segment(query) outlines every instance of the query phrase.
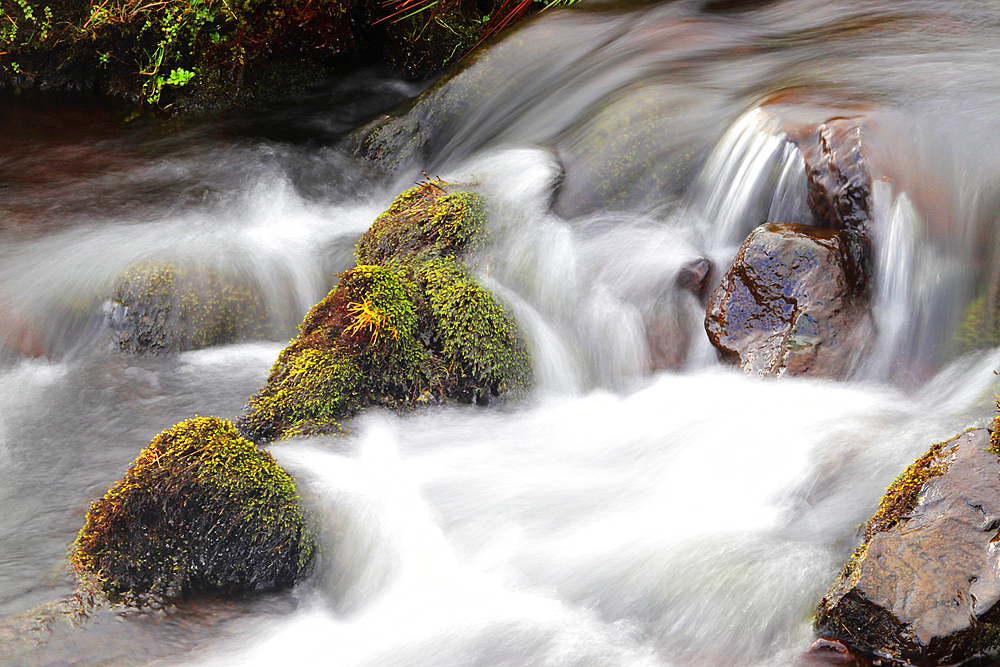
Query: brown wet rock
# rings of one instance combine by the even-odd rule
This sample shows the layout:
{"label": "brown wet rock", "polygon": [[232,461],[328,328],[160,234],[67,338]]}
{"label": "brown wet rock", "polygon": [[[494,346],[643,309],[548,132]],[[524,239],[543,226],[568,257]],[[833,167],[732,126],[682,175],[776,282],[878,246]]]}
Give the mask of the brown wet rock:
{"label": "brown wet rock", "polygon": [[816,622],[818,630],[877,656],[918,665],[948,665],[1000,648],[1000,486],[1000,464],[987,429],[975,429],[935,446],[908,469],[888,490],[877,513],[866,526],[866,540],[820,604]]}
{"label": "brown wet rock", "polygon": [[858,117],[832,119],[797,136],[793,134],[790,138],[799,148],[804,158],[808,181],[808,204],[818,225],[834,229],[853,229],[868,235],[872,181],[863,144],[863,119]]}
{"label": "brown wet rock", "polygon": [[675,281],[676,286],[693,294],[703,303],[706,301],[714,272],[714,266],[710,259],[704,258],[697,258],[681,266]]}
{"label": "brown wet rock", "polygon": [[845,110],[845,114],[817,122],[808,110],[778,105],[770,107],[770,112],[776,115],[789,141],[797,147],[802,155],[807,178],[807,203],[815,225],[826,228],[845,231],[844,240],[857,273],[856,280],[861,288],[867,289],[870,274],[873,248],[871,222],[873,180],[870,150],[865,138],[868,113],[862,109]]}
{"label": "brown wet rock", "polygon": [[873,332],[872,319],[843,232],[799,225],[767,224],[756,229],[739,250],[732,266],[709,301],[705,325],[710,340],[724,358],[738,364],[749,373],[762,376],[787,374],[823,377],[843,377],[849,372]]}
{"label": "brown wet rock", "polygon": [[838,640],[821,637],[814,642],[796,664],[797,667],[869,667],[869,663],[862,657],[856,656],[845,643]]}

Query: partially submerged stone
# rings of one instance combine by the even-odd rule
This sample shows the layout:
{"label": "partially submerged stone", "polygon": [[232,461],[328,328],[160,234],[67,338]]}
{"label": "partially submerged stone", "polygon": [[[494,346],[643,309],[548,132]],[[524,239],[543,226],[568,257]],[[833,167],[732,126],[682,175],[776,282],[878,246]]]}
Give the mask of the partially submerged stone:
{"label": "partially submerged stone", "polygon": [[341,421],[372,405],[406,410],[417,404],[451,399],[481,403],[523,392],[531,381],[531,370],[526,348],[513,319],[497,299],[477,284],[461,258],[483,241],[485,204],[476,193],[458,191],[442,181],[430,181],[402,193],[361,238],[357,250],[358,266],[342,274],[340,283],[306,315],[297,338],[280,353],[263,388],[247,403],[247,414],[238,420],[239,429],[254,441],[268,441],[287,437],[341,432]]}
{"label": "partially submerged stone", "polygon": [[218,270],[165,262],[141,262],[125,270],[115,283],[107,307],[114,344],[125,354],[153,354],[185,351],[248,339],[272,337],[275,329],[266,304],[257,286],[246,276],[224,274]]}
{"label": "partially submerged stone", "polygon": [[93,587],[110,600],[139,606],[154,605],[204,592],[236,594],[292,585],[309,571],[316,547],[292,479],[269,454],[242,438],[231,423],[214,418],[194,417],[159,434],[140,454],[121,480],[92,505],[72,550],[71,563],[85,587]]}
{"label": "partially submerged stone", "polygon": [[890,486],[878,510],[865,527],[865,540],[819,606],[815,625],[821,634],[842,640],[863,651],[895,661],[921,665],[951,664],[1000,648],[1000,549],[1000,466],[995,429],[992,437],[986,429],[976,429],[934,446]]}
{"label": "partially submerged stone", "polygon": [[840,232],[801,225],[768,225],[757,228],[741,247],[730,269],[709,301],[705,325],[710,340],[724,358],[740,365],[746,372],[757,375],[806,375],[824,377],[843,377],[849,372],[870,338],[873,329],[871,316],[855,264]]}

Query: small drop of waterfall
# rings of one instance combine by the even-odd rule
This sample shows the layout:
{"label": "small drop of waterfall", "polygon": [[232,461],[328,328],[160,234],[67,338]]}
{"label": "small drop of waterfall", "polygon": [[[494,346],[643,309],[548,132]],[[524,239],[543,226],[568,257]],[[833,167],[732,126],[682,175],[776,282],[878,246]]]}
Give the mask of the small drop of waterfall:
{"label": "small drop of waterfall", "polygon": [[706,245],[714,255],[731,257],[753,229],[764,223],[807,223],[812,219],[806,204],[806,181],[804,164],[798,148],[787,140],[776,119],[761,108],[754,108],[741,116],[733,123],[716,145],[698,176],[688,207],[691,215],[701,219],[708,230]]}

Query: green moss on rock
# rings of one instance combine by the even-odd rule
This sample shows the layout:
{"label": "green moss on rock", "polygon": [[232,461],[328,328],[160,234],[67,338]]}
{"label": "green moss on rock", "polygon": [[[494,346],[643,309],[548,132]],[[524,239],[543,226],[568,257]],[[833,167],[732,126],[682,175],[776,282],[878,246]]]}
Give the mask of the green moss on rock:
{"label": "green moss on rock", "polygon": [[902,474],[898,476],[888,488],[880,503],[879,508],[866,524],[864,534],[866,543],[874,534],[889,530],[909,514],[918,502],[920,493],[926,482],[947,472],[949,463],[949,453],[954,444],[953,439],[935,444],[924,454],[907,467]]}
{"label": "green moss on rock", "polygon": [[352,416],[366,402],[367,394],[363,375],[354,357],[337,347],[327,350],[306,348],[295,354],[281,358],[275,363],[265,388],[249,400],[247,408],[250,416],[238,420],[240,428],[247,437],[257,441],[269,441],[282,436],[296,425],[307,423],[311,434],[340,432],[341,428],[338,420]]}
{"label": "green moss on rock", "polygon": [[113,338],[123,354],[152,354],[190,350],[247,339],[274,337],[274,327],[265,302],[257,286],[246,277],[224,274],[214,269],[203,269],[166,262],[141,262],[125,270],[114,285],[111,297]]}
{"label": "green moss on rock", "polygon": [[418,279],[424,286],[433,319],[436,346],[449,373],[450,393],[456,397],[480,401],[496,395],[523,392],[531,382],[531,369],[528,354],[513,319],[495,297],[477,284],[467,270],[459,264],[445,259],[435,259],[423,263],[417,270]]}
{"label": "green moss on rock", "polygon": [[532,381],[527,349],[512,318],[493,296],[477,284],[461,260],[462,254],[482,242],[485,225],[485,205],[479,194],[453,191],[444,183],[436,180],[405,191],[375,222],[358,243],[358,266],[340,275],[340,284],[306,314],[297,337],[280,353],[263,388],[247,404],[247,414],[237,421],[242,432],[257,442],[294,436],[341,432],[340,421],[351,417],[363,408],[375,405],[400,410],[412,408],[416,404],[450,399],[481,403],[522,392]]}
{"label": "green moss on rock", "polygon": [[359,241],[356,256],[359,264],[383,264],[413,261],[425,256],[436,255],[455,257],[475,248],[483,242],[486,218],[484,201],[479,195],[469,192],[448,192],[441,182],[428,182],[405,191],[394,200],[387,211],[380,215]]}
{"label": "green moss on rock", "polygon": [[242,438],[231,423],[214,418],[194,417],[159,434],[140,454],[121,480],[92,506],[72,550],[71,563],[83,581],[94,581],[111,601],[145,606],[208,591],[231,594],[291,585],[309,571],[316,547],[293,482],[268,453]]}

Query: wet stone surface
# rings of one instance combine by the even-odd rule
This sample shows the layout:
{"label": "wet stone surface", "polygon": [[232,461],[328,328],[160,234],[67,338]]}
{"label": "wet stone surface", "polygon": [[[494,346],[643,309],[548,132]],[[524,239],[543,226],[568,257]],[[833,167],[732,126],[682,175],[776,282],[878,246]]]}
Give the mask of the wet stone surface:
{"label": "wet stone surface", "polygon": [[756,229],[740,249],[730,269],[709,301],[705,326],[710,339],[723,358],[738,364],[748,373],[761,376],[787,374],[826,377],[843,377],[848,373],[860,354],[873,329],[871,315],[851,270],[851,259],[840,232],[801,225],[769,225]]}
{"label": "wet stone surface", "polygon": [[841,639],[873,654],[918,665],[952,664],[1000,647],[1000,465],[997,454],[990,452],[990,433],[983,428],[965,433],[939,447],[935,455],[923,459],[934,471],[919,490],[914,507],[902,510],[888,529],[875,533],[856,555],[820,605],[816,622],[820,633]]}

